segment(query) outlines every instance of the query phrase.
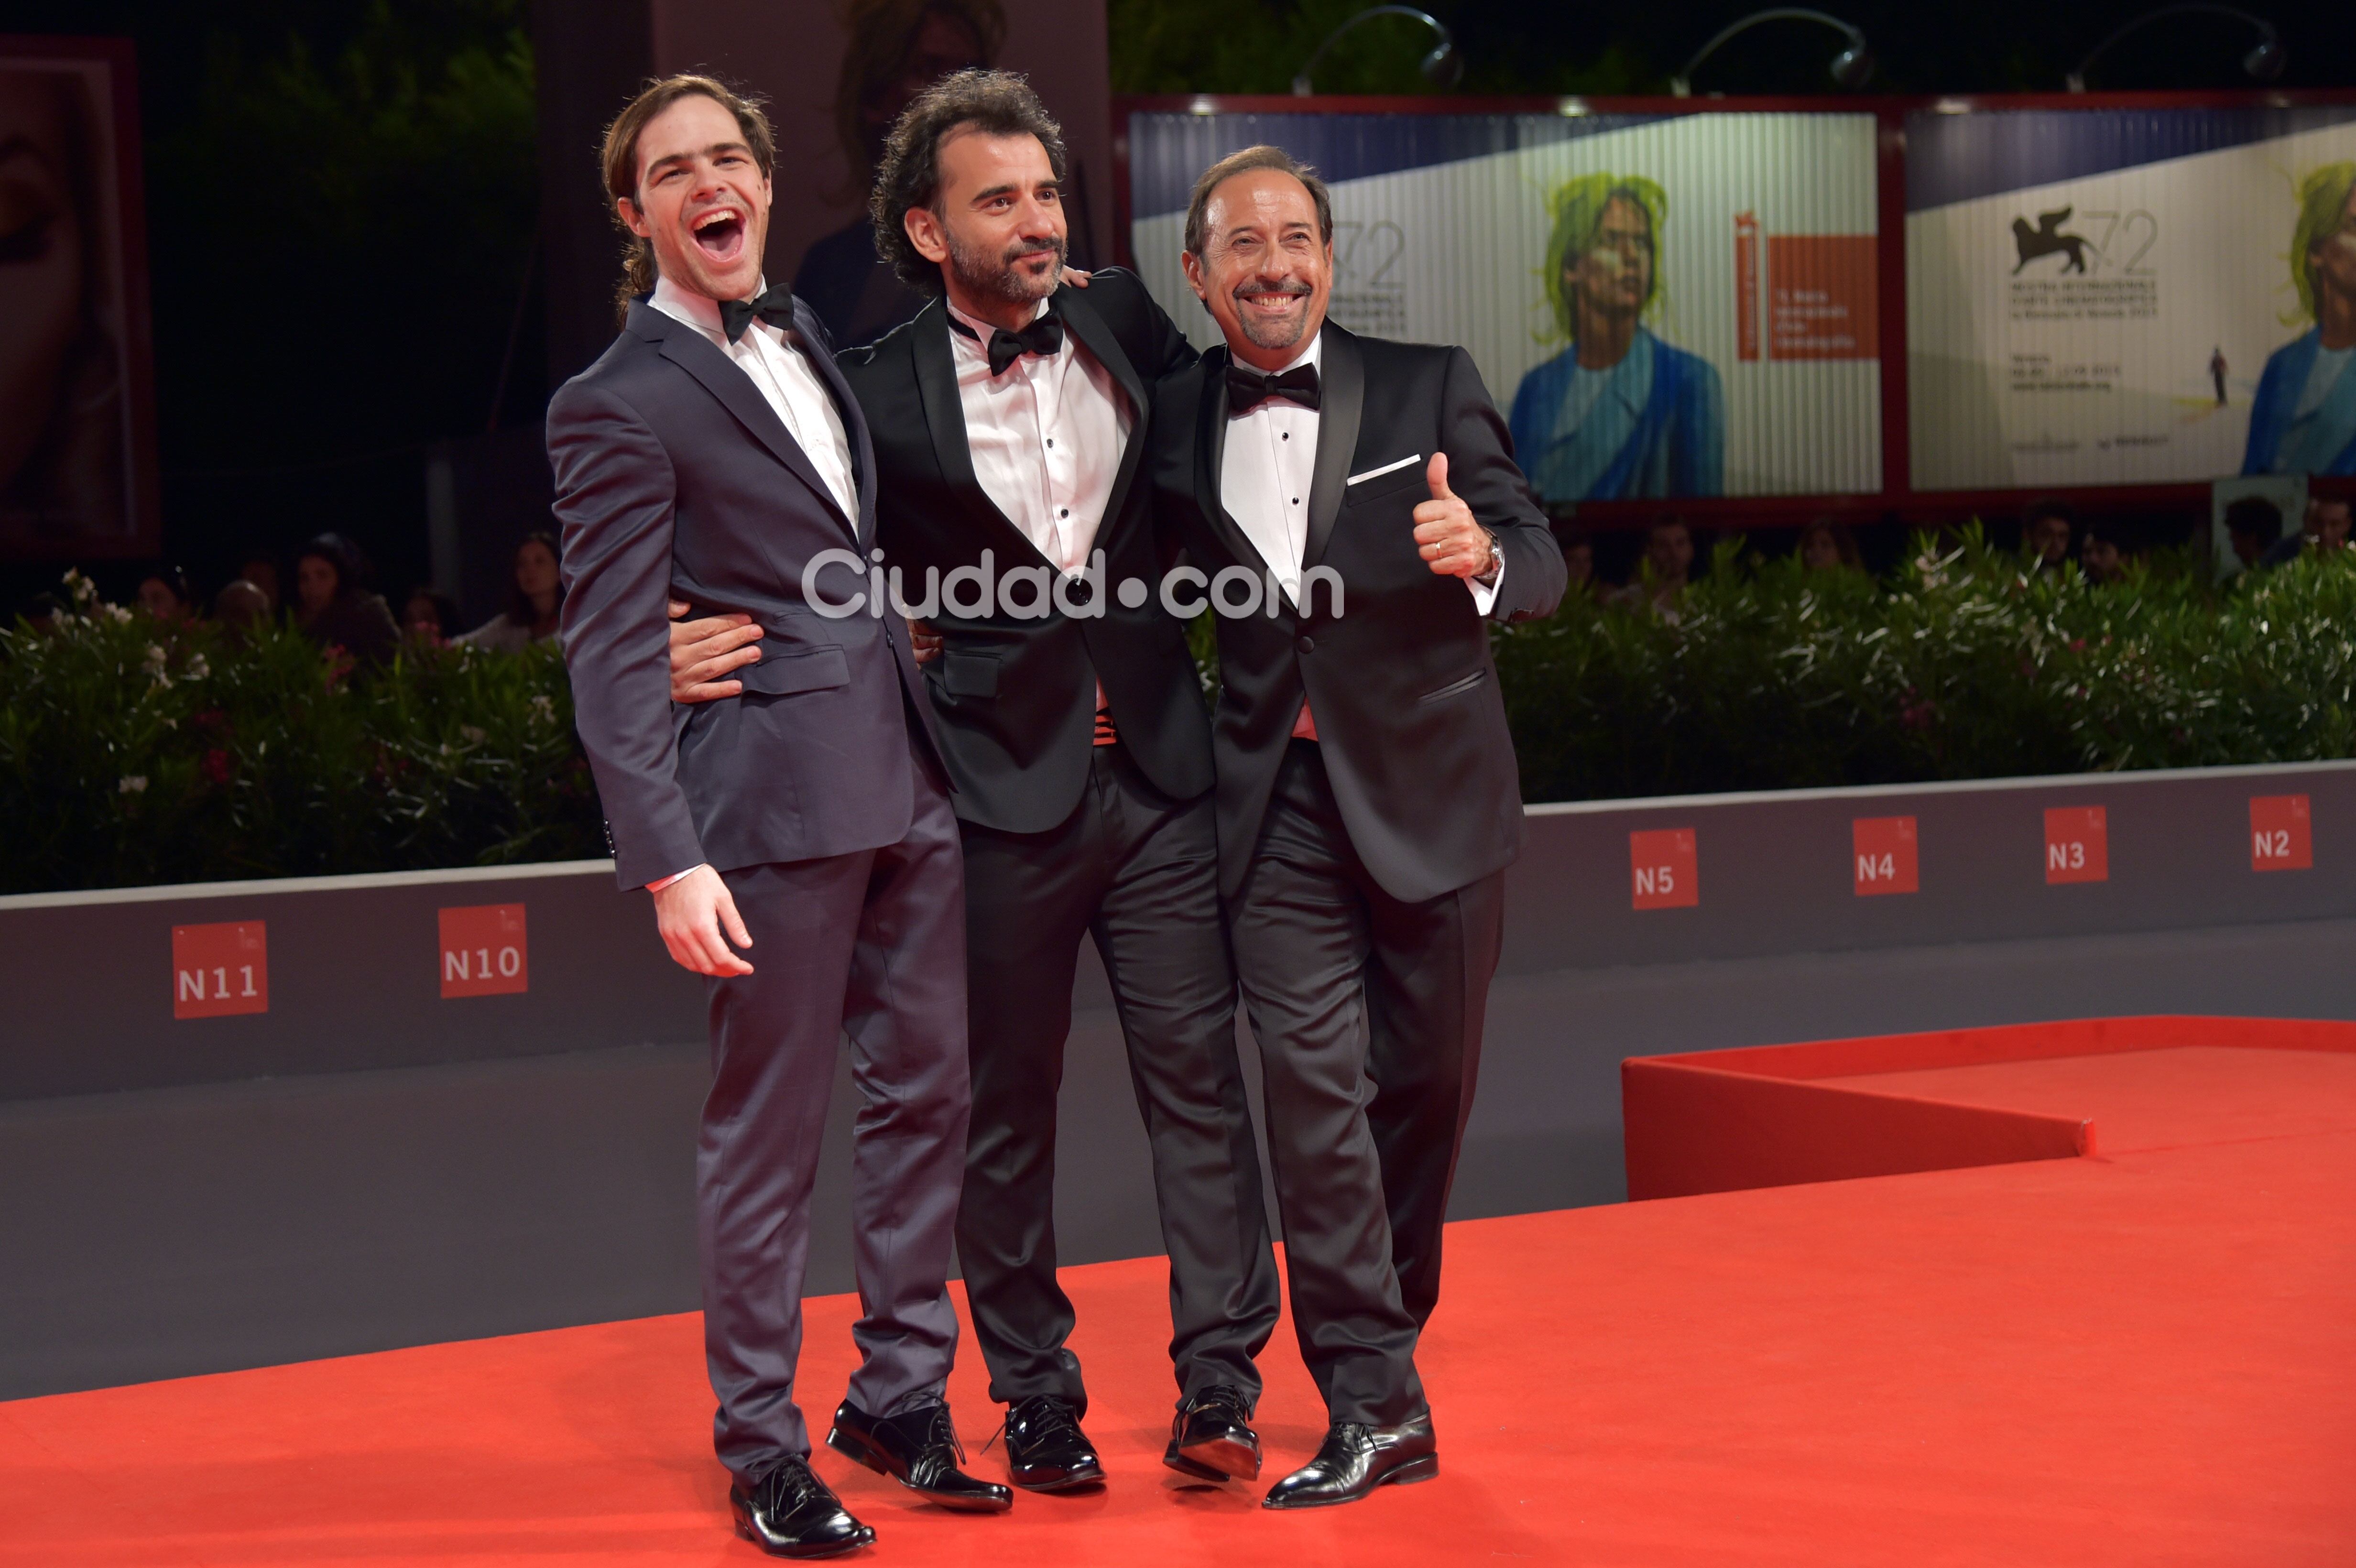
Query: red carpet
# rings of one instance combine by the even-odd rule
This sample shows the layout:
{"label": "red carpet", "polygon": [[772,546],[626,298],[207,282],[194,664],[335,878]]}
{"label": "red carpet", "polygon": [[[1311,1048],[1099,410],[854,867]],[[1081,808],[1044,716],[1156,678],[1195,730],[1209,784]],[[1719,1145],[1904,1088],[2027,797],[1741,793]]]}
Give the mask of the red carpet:
{"label": "red carpet", "polygon": [[[1739,1191],[1453,1226],[1446,1300],[1422,1355],[1442,1444],[1442,1477],[1335,1511],[1269,1516],[1251,1491],[1187,1488],[1158,1467],[1169,1397],[1161,1264],[1149,1259],[1069,1271],[1111,1488],[1097,1498],[1023,1498],[999,1520],[946,1516],[826,1455],[820,1467],[883,1538],[861,1561],[921,1563],[1414,1563],[1497,1560],[1615,1564],[2348,1564],[2356,1562],[2356,1053],[2244,1047],[2215,1023],[2054,1059],[2029,1049],[1864,1056],[1826,1075],[1841,1088],[2094,1122],[2094,1156]],[[0,1404],[0,1563],[35,1564],[748,1563],[766,1560],[728,1535],[694,1317],[682,1316]],[[1266,1359],[1270,1476],[1312,1450],[1323,1423],[1286,1329]],[[812,1303],[808,1403],[830,1407],[849,1366],[848,1299]],[[995,1419],[970,1357],[952,1390],[972,1448]],[[2045,1049],[2090,1049],[2058,1032]]]}

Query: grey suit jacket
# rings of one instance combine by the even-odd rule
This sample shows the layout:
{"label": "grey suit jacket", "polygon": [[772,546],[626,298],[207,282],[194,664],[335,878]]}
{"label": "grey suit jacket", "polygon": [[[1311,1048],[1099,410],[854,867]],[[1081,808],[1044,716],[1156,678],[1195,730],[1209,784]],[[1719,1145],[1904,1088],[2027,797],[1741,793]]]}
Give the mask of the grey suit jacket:
{"label": "grey suit jacket", "polygon": [[[915,803],[909,725],[927,763],[937,768],[926,700],[903,621],[889,611],[823,617],[804,595],[805,568],[826,549],[865,555],[873,539],[873,454],[859,406],[841,379],[816,317],[798,302],[797,330],[834,400],[850,439],[860,515],[848,517],[752,380],[703,335],[638,301],[612,347],[552,399],[547,425],[567,587],[562,633],[581,735],[592,764],[623,887],[640,886],[707,861],[719,869],[830,857],[894,843],[907,832]],[[745,694],[737,701],[677,706],[670,701],[666,598],[687,600],[699,614],[745,612],[765,626],[762,660],[741,672]],[[819,577],[819,597],[839,603],[864,587],[857,571],[836,566]]]}

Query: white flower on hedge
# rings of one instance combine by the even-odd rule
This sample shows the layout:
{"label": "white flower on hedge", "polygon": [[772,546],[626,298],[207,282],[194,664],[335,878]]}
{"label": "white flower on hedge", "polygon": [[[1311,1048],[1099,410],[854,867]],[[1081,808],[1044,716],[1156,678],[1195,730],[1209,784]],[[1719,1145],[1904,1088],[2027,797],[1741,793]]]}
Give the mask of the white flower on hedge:
{"label": "white flower on hedge", "polygon": [[191,657],[184,672],[184,679],[201,680],[208,677],[210,673],[209,664],[202,653],[198,653]]}
{"label": "white flower on hedge", "polygon": [[460,726],[460,734],[469,744],[479,744],[487,739],[487,731],[478,726],[466,724]]}
{"label": "white flower on hedge", "polygon": [[117,624],[129,624],[133,619],[133,613],[127,609],[119,605],[109,603],[102,606]]}
{"label": "white flower on hedge", "polygon": [[148,780],[145,775],[124,775],[118,780],[118,793],[126,795],[134,794],[144,794],[147,787]]}
{"label": "white flower on hedge", "polygon": [[536,720],[552,723],[555,720],[552,699],[546,693],[535,694],[530,700]]}
{"label": "white flower on hedge", "polygon": [[96,596],[95,583],[91,579],[75,569],[69,569],[64,577],[64,583],[72,601],[78,604],[87,604]]}

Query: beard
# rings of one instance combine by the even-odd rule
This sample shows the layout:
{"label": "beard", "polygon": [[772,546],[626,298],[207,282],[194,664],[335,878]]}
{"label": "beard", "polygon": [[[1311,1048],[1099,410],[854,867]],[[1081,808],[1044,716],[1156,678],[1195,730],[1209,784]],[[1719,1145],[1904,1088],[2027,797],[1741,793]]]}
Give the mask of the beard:
{"label": "beard", "polygon": [[1242,294],[1277,293],[1288,294],[1298,300],[1306,301],[1314,291],[1309,284],[1294,281],[1272,286],[1255,283],[1237,289],[1238,322],[1245,336],[1256,347],[1271,350],[1295,347],[1303,336],[1310,313],[1303,307],[1283,321],[1265,320],[1243,306]]}
{"label": "beard", "polygon": [[950,274],[965,293],[975,297],[1019,304],[1035,302],[1052,293],[1059,284],[1067,248],[1063,237],[1045,237],[1046,248],[1052,251],[1055,264],[1036,277],[1015,265],[1018,257],[1034,256],[1042,247],[1040,237],[1023,239],[996,255],[965,246],[952,231],[948,233]]}

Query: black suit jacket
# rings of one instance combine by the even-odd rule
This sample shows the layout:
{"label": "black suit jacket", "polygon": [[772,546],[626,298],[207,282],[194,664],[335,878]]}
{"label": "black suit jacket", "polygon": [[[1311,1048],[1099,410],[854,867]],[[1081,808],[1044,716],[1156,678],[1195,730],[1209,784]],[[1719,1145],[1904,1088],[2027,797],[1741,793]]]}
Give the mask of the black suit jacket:
{"label": "black suit jacket", "polygon": [[[1044,618],[934,613],[945,652],[925,673],[960,818],[1004,831],[1042,832],[1061,823],[1076,805],[1089,771],[1097,682],[1101,681],[1119,735],[1133,759],[1163,794],[1187,800],[1212,787],[1209,723],[1182,626],[1162,611],[1152,593],[1136,607],[1123,606],[1112,592],[1126,577],[1158,589],[1160,566],[1144,470],[1153,389],[1160,378],[1193,363],[1196,354],[1132,273],[1105,269],[1084,289],[1061,290],[1056,302],[1071,336],[1109,370],[1130,401],[1134,421],[1092,549],[1105,554],[1103,615],[1069,617],[1050,607]],[[840,365],[873,430],[880,480],[876,537],[902,577],[904,602],[919,603],[928,569],[942,577],[991,553],[998,574],[1016,566],[1056,571],[983,491],[975,475],[956,377],[946,304],[935,298],[914,319],[871,346],[844,352]]]}
{"label": "black suit jacket", "polygon": [[[841,411],[852,455],[859,516],[847,517],[754,382],[707,338],[640,300],[610,349],[552,399],[547,421],[567,589],[561,626],[579,728],[598,786],[623,887],[642,885],[707,861],[718,869],[835,856],[897,842],[910,826],[915,800],[909,725],[925,726],[923,690],[902,621],[890,613],[822,617],[803,596],[805,568],[830,549],[862,556],[873,539],[874,456],[859,407],[840,378],[814,315],[797,304],[796,328]],[[762,661],[740,672],[745,694],[735,701],[675,707],[670,699],[666,597],[686,600],[701,613],[745,612],[765,626]],[[860,578],[846,567],[820,576],[819,596],[839,603],[859,588]]]}
{"label": "black suit jacket", "polygon": [[[1493,616],[1516,620],[1550,614],[1566,587],[1564,559],[1511,455],[1510,437],[1464,350],[1359,337],[1330,324],[1323,328],[1321,416],[1303,566],[1333,568],[1344,583],[1340,615],[1324,588],[1304,588],[1309,614],[1280,600],[1276,614],[1215,618],[1223,688],[1215,720],[1223,891],[1240,891],[1281,758],[1305,695],[1315,720],[1327,773],[1352,844],[1376,880],[1395,898],[1418,902],[1469,884],[1509,863],[1524,841],[1517,770],[1483,622],[1463,581],[1431,572],[1413,539],[1413,507],[1430,497],[1425,467],[1435,450],[1448,453],[1451,488],[1498,538],[1505,564]],[[1266,563],[1219,501],[1226,422],[1224,346],[1165,383],[1157,400],[1153,479],[1160,525],[1208,573],[1236,564],[1260,574]],[[1411,457],[1416,461],[1354,485],[1347,480]]]}

